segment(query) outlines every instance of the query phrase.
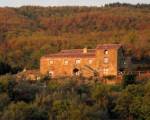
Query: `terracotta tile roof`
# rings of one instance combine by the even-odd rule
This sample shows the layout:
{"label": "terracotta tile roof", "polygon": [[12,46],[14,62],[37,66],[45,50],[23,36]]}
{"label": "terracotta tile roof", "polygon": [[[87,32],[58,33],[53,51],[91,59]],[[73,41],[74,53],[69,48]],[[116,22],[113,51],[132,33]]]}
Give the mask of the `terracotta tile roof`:
{"label": "terracotta tile roof", "polygon": [[[60,53],[82,53],[83,51],[83,49],[72,49],[68,50],[61,50]],[[87,49],[87,52],[90,53],[95,53],[96,49]]]}
{"label": "terracotta tile roof", "polygon": [[94,58],[95,57],[95,53],[59,53],[55,54],[50,54],[46,56],[43,57],[82,57],[83,58],[90,57]]}
{"label": "terracotta tile roof", "polygon": [[95,48],[98,49],[110,49],[114,48],[119,49],[121,46],[121,44],[100,44]]}
{"label": "terracotta tile roof", "polygon": [[71,49],[69,50],[61,50],[60,53],[72,53],[77,52],[75,53],[80,53],[84,50],[82,49]]}

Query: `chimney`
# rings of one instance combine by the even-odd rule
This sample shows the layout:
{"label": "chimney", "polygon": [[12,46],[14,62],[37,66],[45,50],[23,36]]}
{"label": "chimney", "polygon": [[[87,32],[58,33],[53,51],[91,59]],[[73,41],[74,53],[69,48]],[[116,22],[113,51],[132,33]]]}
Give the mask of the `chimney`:
{"label": "chimney", "polygon": [[83,53],[87,53],[87,48],[83,48]]}

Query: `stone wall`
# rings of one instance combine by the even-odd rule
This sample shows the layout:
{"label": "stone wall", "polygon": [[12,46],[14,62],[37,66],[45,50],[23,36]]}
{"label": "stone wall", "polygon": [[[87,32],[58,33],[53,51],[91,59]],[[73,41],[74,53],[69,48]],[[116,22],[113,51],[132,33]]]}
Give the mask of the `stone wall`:
{"label": "stone wall", "polygon": [[[43,74],[48,74],[48,73],[52,74],[53,77],[60,76],[70,76],[74,75],[74,69],[80,70],[77,73],[77,75],[81,74],[85,77],[89,77],[94,75],[94,71],[97,71],[100,77],[112,75],[117,76],[119,68],[121,67],[123,63],[121,61],[123,60],[121,54],[123,53],[118,51],[120,51],[120,49],[111,47],[112,48],[96,48],[95,54],[94,56],[90,56],[82,57],[83,56],[77,57],[74,56],[74,57],[69,56],[65,57],[59,56],[61,57],[56,56],[58,57],[49,56],[51,57],[42,57],[40,61],[40,73]],[[76,60],[80,60],[80,64],[79,62],[77,65]],[[65,61],[68,61],[66,64]],[[84,53],[82,54],[86,54],[88,53]],[[88,61],[92,61],[91,63]]]}
{"label": "stone wall", "polygon": [[[79,70],[80,73],[82,73],[82,75],[88,77],[93,76],[93,71],[87,67],[85,66],[89,66],[94,69],[96,68],[96,59],[94,58],[68,58],[70,57],[66,58],[57,58],[51,57],[53,58],[49,57],[51,58],[41,58],[40,70],[41,74],[46,74],[50,72],[53,74],[53,77],[58,76],[71,76],[73,75],[73,71],[75,68]],[[76,60],[77,60],[80,59],[80,63],[78,64],[76,64]],[[64,61],[67,60],[68,62],[68,64],[65,64]],[[53,62],[53,64],[50,64],[50,60],[54,61]],[[92,63],[90,64],[89,65],[89,60],[92,60]]]}

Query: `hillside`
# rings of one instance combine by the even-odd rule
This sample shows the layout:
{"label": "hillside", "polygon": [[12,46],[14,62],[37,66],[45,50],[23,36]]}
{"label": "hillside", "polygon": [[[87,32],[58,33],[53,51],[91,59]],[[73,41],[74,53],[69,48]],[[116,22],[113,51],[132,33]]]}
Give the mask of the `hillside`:
{"label": "hillside", "polygon": [[97,44],[102,43],[119,43],[124,44],[125,54],[132,56],[135,60],[140,62],[143,64],[149,62],[150,52],[150,5],[137,5],[121,4],[115,3],[117,4],[111,4],[104,7],[49,7],[29,6],[25,6],[18,8],[0,8],[0,65],[2,66],[0,71],[7,71],[10,66],[14,72],[19,69],[27,68],[30,69],[39,67],[39,60],[42,55],[47,54],[51,52],[56,52],[62,49],[78,48],[82,48],[86,46],[90,48],[94,48]]}

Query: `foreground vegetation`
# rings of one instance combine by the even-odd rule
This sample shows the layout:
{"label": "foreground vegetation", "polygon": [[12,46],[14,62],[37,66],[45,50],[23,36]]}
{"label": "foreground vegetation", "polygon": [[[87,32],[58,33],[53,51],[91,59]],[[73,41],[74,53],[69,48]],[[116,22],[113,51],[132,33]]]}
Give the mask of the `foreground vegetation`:
{"label": "foreground vegetation", "polygon": [[[114,120],[112,119],[119,120],[150,120],[150,97],[149,93],[150,89],[150,82],[146,81],[139,84],[140,83],[133,82],[134,78],[130,76],[123,78],[127,82],[122,85],[104,85],[98,82],[90,84],[89,82],[88,84],[82,83],[78,84],[77,80],[82,80],[75,78],[64,78],[58,80],[45,79],[38,81],[33,82],[25,80],[16,81],[14,77],[10,75],[0,76],[0,119],[3,120]],[[129,78],[132,82],[127,81]]]}

